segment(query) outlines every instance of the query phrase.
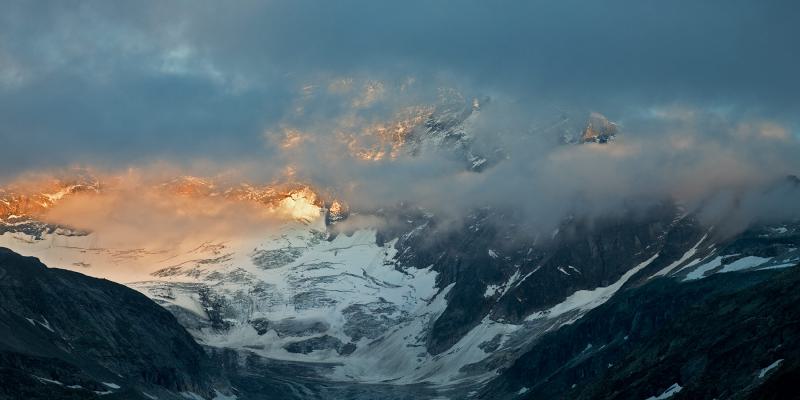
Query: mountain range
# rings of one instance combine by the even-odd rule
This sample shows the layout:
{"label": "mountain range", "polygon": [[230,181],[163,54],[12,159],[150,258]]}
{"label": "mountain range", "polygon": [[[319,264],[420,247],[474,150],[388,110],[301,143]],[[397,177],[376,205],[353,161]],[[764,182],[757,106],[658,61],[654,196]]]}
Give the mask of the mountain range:
{"label": "mountain range", "polygon": [[[796,267],[800,261],[800,218],[764,220],[730,228],[738,209],[724,209],[714,223],[707,218],[711,203],[690,207],[668,197],[641,201],[623,198],[616,213],[598,216],[569,214],[549,233],[530,229],[518,210],[488,206],[475,208],[454,221],[413,204],[400,202],[373,209],[353,209],[330,190],[295,182],[258,185],[187,176],[135,184],[137,208],[154,205],[181,214],[223,216],[228,206],[257,223],[219,233],[190,228],[174,241],[130,243],[117,237],[119,231],[59,221],[57,210],[127,196],[132,188],[122,177],[99,177],[83,173],[6,187],[0,193],[0,245],[12,250],[0,250],[2,334],[2,397],[9,398],[354,398],[662,399],[733,398],[794,398],[800,393],[791,383],[798,370]],[[502,149],[486,154],[473,150],[466,125],[479,104],[439,108],[405,137],[412,156],[432,145],[463,158],[465,171],[476,174],[504,160]],[[613,146],[620,126],[594,113],[576,139],[564,145]],[[792,198],[800,193],[800,180],[781,176],[759,191],[773,196]]]}

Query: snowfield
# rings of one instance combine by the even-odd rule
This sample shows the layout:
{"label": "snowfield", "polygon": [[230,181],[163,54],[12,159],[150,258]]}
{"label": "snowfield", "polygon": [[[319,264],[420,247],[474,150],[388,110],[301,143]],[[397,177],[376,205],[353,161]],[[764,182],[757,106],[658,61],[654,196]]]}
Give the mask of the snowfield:
{"label": "snowfield", "polygon": [[[376,383],[409,384],[424,382],[442,387],[486,382],[510,359],[539,336],[574,321],[604,303],[661,257],[658,253],[633,266],[611,284],[589,290],[576,290],[559,303],[530,314],[516,325],[487,316],[443,354],[431,355],[426,348],[433,324],[448,306],[447,296],[454,284],[437,287],[437,273],[429,267],[400,267],[395,264],[397,238],[378,244],[374,228],[333,235],[326,225],[324,210],[318,207],[315,218],[306,208],[301,219],[287,219],[278,225],[264,227],[263,231],[213,240],[190,237],[172,245],[155,248],[106,248],[103,232],[79,234],[58,229],[39,237],[14,230],[0,235],[0,244],[26,255],[38,256],[45,264],[127,284],[171,311],[198,341],[206,345],[247,351],[267,358],[293,362],[324,364],[331,380]],[[645,278],[676,277],[689,282],[716,273],[781,268],[795,265],[800,256],[796,248],[774,258],[719,253],[705,235],[679,257]],[[540,269],[541,265],[526,273],[515,272],[504,282],[487,285],[481,295],[490,301],[498,301]],[[558,269],[566,276],[583,274],[580,269],[569,264]],[[681,389],[677,385],[655,398],[667,398]],[[490,259],[501,257],[497,250],[487,249]],[[31,320],[32,324],[48,328],[46,321]],[[422,229],[423,225],[409,228],[408,236]]]}

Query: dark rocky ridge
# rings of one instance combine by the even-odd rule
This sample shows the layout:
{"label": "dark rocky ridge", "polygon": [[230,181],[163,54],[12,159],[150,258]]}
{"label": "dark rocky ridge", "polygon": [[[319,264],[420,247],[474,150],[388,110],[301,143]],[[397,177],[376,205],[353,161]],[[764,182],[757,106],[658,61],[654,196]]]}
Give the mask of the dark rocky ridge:
{"label": "dark rocky ridge", "polygon": [[[800,397],[800,389],[794,383],[800,372],[799,302],[800,270],[795,267],[787,270],[721,274],[685,284],[671,279],[657,279],[634,289],[619,293],[604,305],[590,312],[577,322],[544,336],[480,393],[479,398],[574,399],[640,399],[657,396],[676,383],[683,388],[670,399],[787,399]],[[761,376],[760,371],[780,359],[785,360],[778,368]]]}
{"label": "dark rocky ridge", "polygon": [[[212,372],[208,356],[168,311],[160,307],[143,295],[124,286],[105,280],[88,277],[74,272],[46,267],[35,258],[21,256],[5,248],[0,248],[0,373],[3,383],[0,387],[0,398],[94,398],[98,393],[111,392],[103,398],[144,398],[141,392],[165,398],[179,398],[178,393],[190,391],[208,397],[212,396],[214,383],[224,388],[224,379]],[[121,388],[115,389],[102,382],[113,383]]]}
{"label": "dark rocky ridge", "polygon": [[[703,234],[703,229],[692,216],[680,219],[681,210],[672,202],[662,202],[642,210],[630,209],[616,216],[593,220],[567,219],[552,237],[531,234],[518,224],[519,219],[514,213],[487,208],[471,214],[461,226],[439,229],[436,219],[411,209],[398,213],[392,226],[406,224],[417,227],[404,234],[393,231],[382,232],[381,238],[401,236],[398,245],[398,266],[431,266],[439,273],[437,285],[440,289],[455,284],[448,294],[447,310],[435,321],[428,343],[428,350],[433,354],[438,354],[448,349],[488,315],[493,319],[517,322],[534,312],[559,303],[576,290],[592,289],[613,283],[630,269],[657,253],[664,252],[658,263],[665,264],[679,257]],[[502,295],[484,296],[488,285],[503,285],[515,275],[520,279]]]}

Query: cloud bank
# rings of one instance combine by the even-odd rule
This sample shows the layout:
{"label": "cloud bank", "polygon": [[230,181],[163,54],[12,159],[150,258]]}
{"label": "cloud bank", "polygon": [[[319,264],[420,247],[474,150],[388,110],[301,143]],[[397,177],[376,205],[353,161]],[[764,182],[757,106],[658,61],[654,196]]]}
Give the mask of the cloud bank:
{"label": "cloud bank", "polygon": [[[756,193],[788,174],[799,174],[798,122],[800,53],[793,51],[800,29],[793,19],[799,6],[793,1],[695,1],[517,2],[316,2],[302,0],[284,3],[142,2],[127,4],[87,1],[68,6],[60,3],[5,2],[0,8],[0,179],[9,182],[23,172],[78,164],[116,171],[158,163],[182,174],[229,175],[260,183],[294,178],[334,192],[355,207],[365,209],[407,200],[447,216],[487,204],[520,208],[537,224],[543,227],[576,210],[614,211],[624,199],[672,197],[691,206],[723,193]],[[476,148],[503,148],[506,159],[481,173],[468,172],[458,161],[438,151],[392,158],[391,136],[454,93],[466,101],[490,99],[468,125]],[[580,131],[589,112],[600,112],[621,125],[622,134],[613,145],[559,146],[557,141],[560,130]],[[384,151],[383,159],[368,161],[352,154],[378,148]],[[793,209],[783,204],[770,209]]]}

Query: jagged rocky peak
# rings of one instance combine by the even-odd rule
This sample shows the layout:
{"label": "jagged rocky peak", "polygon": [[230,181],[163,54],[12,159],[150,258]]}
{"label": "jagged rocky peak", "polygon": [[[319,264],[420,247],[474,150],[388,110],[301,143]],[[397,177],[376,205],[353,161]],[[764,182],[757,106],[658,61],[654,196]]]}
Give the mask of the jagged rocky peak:
{"label": "jagged rocky peak", "polygon": [[472,129],[473,121],[490,102],[490,97],[477,98],[467,98],[455,91],[448,91],[442,94],[439,103],[421,128],[416,130],[412,133],[411,144],[412,153],[416,154],[427,146],[431,146],[440,151],[444,150],[452,153],[455,157],[464,161],[468,170],[479,172],[495,164],[505,158],[506,154],[502,147],[484,148],[478,142]]}
{"label": "jagged rocky peak", "polygon": [[353,140],[349,145],[354,156],[369,161],[391,160],[405,156],[414,157],[427,152],[438,152],[463,162],[468,170],[478,172],[494,164],[505,157],[505,153],[501,147],[481,146],[476,139],[472,122],[489,102],[489,98],[466,97],[456,90],[442,90],[436,104],[410,107],[395,117],[394,121],[378,124],[369,130],[368,141],[363,138]]}
{"label": "jagged rocky peak", "polygon": [[576,126],[566,114],[562,114],[556,122],[548,124],[542,131],[557,135],[560,143],[565,144],[600,143],[607,143],[614,140],[620,132],[619,126],[616,122],[611,121],[601,113],[592,112],[585,121],[583,127]]}
{"label": "jagged rocky peak", "polygon": [[349,206],[345,203],[341,201],[337,200],[333,200],[327,207],[326,223],[330,225],[343,220],[349,216],[350,211]]}
{"label": "jagged rocky peak", "polygon": [[[280,219],[293,220],[310,223],[322,217],[327,224],[333,224],[348,218],[349,206],[329,190],[323,190],[301,182],[276,182],[260,185],[228,180],[185,175],[171,178],[142,179],[138,176],[116,175],[103,174],[101,179],[86,172],[78,173],[67,171],[58,174],[27,176],[0,188],[0,236],[5,232],[22,233],[40,239],[46,234],[57,232],[64,236],[85,235],[92,233],[80,227],[63,225],[51,221],[47,217],[52,210],[58,209],[66,198],[72,198],[80,202],[97,201],[93,197],[133,192],[148,193],[139,201],[151,201],[155,198],[183,197],[191,201],[210,201],[225,206],[237,203],[274,215]],[[90,194],[79,198],[71,197],[79,193]]]}
{"label": "jagged rocky peak", "polygon": [[580,141],[584,143],[592,142],[597,143],[606,143],[614,139],[619,131],[617,124],[608,120],[605,116],[599,113],[592,112],[589,117],[587,124],[582,133]]}
{"label": "jagged rocky peak", "polygon": [[432,128],[432,132],[446,132],[447,129],[456,127],[461,124],[472,115],[477,113],[490,102],[490,97],[484,97],[480,99],[476,97],[470,98],[464,96],[459,92],[450,90],[443,92],[440,96],[440,100],[425,125],[430,128]]}
{"label": "jagged rocky peak", "polygon": [[216,188],[214,183],[210,180],[198,177],[185,175],[172,179],[162,184],[161,187],[174,193],[177,194],[189,196],[207,196],[213,194]]}
{"label": "jagged rocky peak", "polygon": [[25,218],[40,215],[53,206],[59,201],[67,196],[81,192],[98,192],[102,188],[99,180],[87,170],[75,169],[56,175],[44,177],[34,177],[28,180],[14,182],[4,187],[0,187],[0,220]]}
{"label": "jagged rocky peak", "polygon": [[359,134],[343,135],[342,139],[351,156],[366,161],[377,162],[409,157],[416,157],[422,154],[435,152],[465,164],[465,168],[475,172],[479,172],[495,164],[506,157],[506,151],[494,141],[489,140],[482,134],[478,135],[475,128],[475,121],[489,102],[489,97],[467,97],[454,89],[441,90],[438,101],[428,104],[423,104],[402,108],[388,120],[371,124]]}
{"label": "jagged rocky peak", "polygon": [[192,176],[182,176],[163,183],[159,187],[169,193],[189,197],[217,197],[228,200],[239,201],[250,201],[270,206],[274,206],[283,201],[289,199],[296,201],[303,199],[307,202],[321,207],[323,202],[321,197],[314,188],[307,184],[296,182],[284,182],[265,185],[254,185],[244,182],[232,182],[210,178],[204,178]]}

